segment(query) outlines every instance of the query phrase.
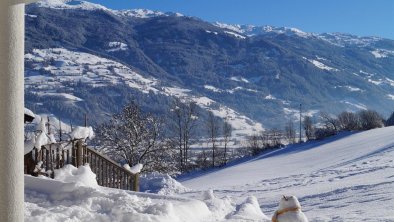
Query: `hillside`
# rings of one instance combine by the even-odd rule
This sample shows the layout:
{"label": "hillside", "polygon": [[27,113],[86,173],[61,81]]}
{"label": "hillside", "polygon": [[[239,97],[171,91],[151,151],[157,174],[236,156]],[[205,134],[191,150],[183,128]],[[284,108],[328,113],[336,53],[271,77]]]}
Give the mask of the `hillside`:
{"label": "hillside", "polygon": [[357,133],[347,133],[323,141],[291,146],[281,150],[262,155],[248,161],[201,175],[193,175],[181,181],[184,186],[167,176],[149,182],[151,187],[160,186],[156,194],[139,193],[100,187],[94,179],[95,175],[85,166],[78,169],[70,166],[55,172],[55,180],[25,176],[25,215],[28,221],[127,221],[131,218],[135,221],[198,221],[202,222],[215,221],[269,221],[265,215],[271,216],[277,208],[281,195],[297,195],[309,221],[360,221],[383,222],[394,221],[394,215],[391,207],[394,203],[394,136],[394,126]]}
{"label": "hillside", "polygon": [[106,114],[115,112],[130,99],[135,99],[150,111],[163,114],[174,97],[199,101],[201,110],[215,110],[215,116],[224,117],[226,113],[234,117],[243,116],[233,122],[234,127],[240,129],[239,134],[255,132],[264,128],[281,127],[286,120],[294,117],[301,102],[307,115],[315,114],[322,110],[333,113],[345,110],[355,111],[368,108],[375,109],[387,117],[394,105],[394,41],[376,37],[361,37],[340,33],[306,33],[294,28],[229,25],[218,23],[212,24],[196,18],[173,13],[165,13],[146,10],[114,10],[84,1],[43,1],[28,6],[26,12],[26,99],[27,107],[38,113],[52,113],[63,118],[81,119],[86,111],[99,122],[105,119]]}
{"label": "hillside", "polygon": [[191,197],[198,197],[200,190],[213,189],[215,194],[221,197],[229,196],[239,202],[249,195],[257,196],[262,210],[269,215],[273,213],[277,206],[278,201],[281,195],[295,195],[299,197],[304,210],[311,221],[394,221],[394,215],[391,208],[394,204],[394,126],[357,133],[346,133],[326,140],[291,146],[284,149],[259,156],[246,162],[205,174],[182,180],[182,184],[196,191],[184,195]]}

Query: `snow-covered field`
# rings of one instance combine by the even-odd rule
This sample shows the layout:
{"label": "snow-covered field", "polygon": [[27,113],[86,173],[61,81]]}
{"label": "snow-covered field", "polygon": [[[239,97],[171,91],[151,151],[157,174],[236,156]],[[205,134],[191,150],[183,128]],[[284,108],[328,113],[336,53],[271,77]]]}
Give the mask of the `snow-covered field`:
{"label": "snow-covered field", "polygon": [[199,191],[213,189],[215,194],[221,197],[229,196],[237,203],[241,202],[248,196],[252,195],[257,197],[261,208],[266,215],[272,215],[276,209],[281,195],[295,195],[299,197],[303,210],[311,221],[394,221],[394,127],[389,127],[353,134],[344,134],[325,141],[309,143],[294,146],[257,157],[244,163],[182,181],[182,184],[194,190],[193,192],[183,193],[184,196],[198,198]]}
{"label": "snow-covered field", "polygon": [[[265,221],[272,216],[282,195],[295,195],[299,198],[303,210],[310,221],[363,221],[384,222],[394,221],[394,126],[357,133],[345,133],[326,140],[296,145],[261,155],[242,163],[203,174],[193,174],[181,180],[182,185],[166,176],[159,183],[163,188],[155,191],[162,195],[131,192],[99,187],[92,180],[92,174],[88,167],[77,169],[70,167],[57,173],[57,180],[25,176],[26,203],[25,214],[27,221]],[[85,182],[75,184],[75,178]]]}

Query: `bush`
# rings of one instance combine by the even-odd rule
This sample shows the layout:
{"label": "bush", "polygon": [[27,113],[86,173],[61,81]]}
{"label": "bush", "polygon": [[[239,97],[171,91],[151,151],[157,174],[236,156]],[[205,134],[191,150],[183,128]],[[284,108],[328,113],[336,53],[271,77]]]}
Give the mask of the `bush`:
{"label": "bush", "polygon": [[332,128],[317,128],[315,131],[315,139],[320,140],[326,138],[330,136],[336,135],[337,131]]}
{"label": "bush", "polygon": [[359,115],[356,114],[351,112],[343,112],[338,115],[338,120],[341,130],[345,130],[349,131],[356,130],[360,129],[360,120]]}
{"label": "bush", "polygon": [[376,112],[377,111],[369,110],[363,110],[359,112],[358,111],[358,115],[360,120],[360,125],[362,130],[368,130],[376,128],[379,128],[384,126],[384,120],[381,115]]}
{"label": "bush", "polygon": [[388,126],[394,126],[394,112],[393,112],[390,117],[386,120],[385,125]]}

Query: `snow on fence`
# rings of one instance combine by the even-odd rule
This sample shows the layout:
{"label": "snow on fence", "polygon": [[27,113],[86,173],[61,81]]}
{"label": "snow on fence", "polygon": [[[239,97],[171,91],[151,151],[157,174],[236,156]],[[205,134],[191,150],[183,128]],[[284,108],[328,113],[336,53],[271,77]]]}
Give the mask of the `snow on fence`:
{"label": "snow on fence", "polygon": [[33,176],[42,175],[48,176],[53,178],[54,169],[59,169],[68,164],[78,167],[88,163],[91,169],[96,175],[97,182],[101,186],[120,189],[138,191],[139,189],[139,174],[134,174],[117,163],[100,153],[88,147],[80,140],[74,140],[70,142],[61,142],[44,146],[39,149],[35,148],[30,152],[25,155],[25,164],[24,168],[25,174],[35,175]]}

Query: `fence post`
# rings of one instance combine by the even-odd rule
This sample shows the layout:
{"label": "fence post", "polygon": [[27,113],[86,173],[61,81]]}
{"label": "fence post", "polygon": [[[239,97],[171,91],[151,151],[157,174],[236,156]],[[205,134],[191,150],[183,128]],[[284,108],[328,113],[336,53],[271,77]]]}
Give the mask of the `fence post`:
{"label": "fence post", "polygon": [[133,187],[133,191],[139,192],[139,174],[137,173],[138,174],[134,174]]}
{"label": "fence post", "polygon": [[77,145],[77,165],[76,167],[82,166],[83,164],[83,149],[82,140],[78,140]]}

